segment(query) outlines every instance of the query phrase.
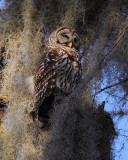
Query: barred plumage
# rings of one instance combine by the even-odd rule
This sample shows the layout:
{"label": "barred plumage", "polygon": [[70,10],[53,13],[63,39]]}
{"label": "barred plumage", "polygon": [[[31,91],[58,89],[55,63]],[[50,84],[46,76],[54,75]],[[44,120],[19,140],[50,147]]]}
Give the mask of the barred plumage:
{"label": "barred plumage", "polygon": [[[75,31],[67,27],[61,27],[54,31],[49,38],[48,45],[46,52],[41,59],[34,76],[34,106],[33,113],[36,113],[42,120],[49,118],[49,112],[51,109],[51,104],[55,97],[55,92],[60,91],[66,94],[70,94],[74,89],[78,83],[81,77],[81,66],[80,55],[78,51],[79,45],[79,41],[78,36]],[[72,42],[72,47],[70,46],[69,48],[68,43]],[[77,43],[75,42],[73,41],[77,41]]]}

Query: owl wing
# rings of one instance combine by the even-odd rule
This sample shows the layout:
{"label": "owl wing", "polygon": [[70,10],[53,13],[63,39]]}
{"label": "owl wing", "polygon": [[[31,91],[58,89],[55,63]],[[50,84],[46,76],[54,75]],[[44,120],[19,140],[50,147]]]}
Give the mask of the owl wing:
{"label": "owl wing", "polygon": [[38,67],[37,68],[36,73],[35,71],[34,82],[34,109],[35,111],[38,110],[39,106],[41,105],[45,98],[46,97],[50,96],[52,94],[53,90],[55,87],[55,81],[57,72],[56,67],[57,69],[57,63],[58,55],[56,51],[54,50],[50,50],[52,51],[49,51],[42,57]]}

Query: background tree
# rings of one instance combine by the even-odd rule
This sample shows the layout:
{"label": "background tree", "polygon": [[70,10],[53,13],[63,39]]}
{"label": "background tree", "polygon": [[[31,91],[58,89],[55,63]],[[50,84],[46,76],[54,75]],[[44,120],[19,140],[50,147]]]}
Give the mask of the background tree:
{"label": "background tree", "polygon": [[[76,129],[69,130],[77,133],[78,133],[79,129],[82,130],[81,123],[84,128],[87,123],[88,125],[87,130],[89,130],[89,126],[96,124],[96,126],[108,126],[100,123],[99,119],[92,120],[95,113],[100,111],[88,109],[86,108],[97,108],[97,104],[105,101],[107,106],[111,108],[109,110],[111,114],[117,117],[123,116],[128,114],[127,110],[128,92],[128,55],[127,51],[128,31],[128,4],[127,0],[100,0],[96,1],[92,0],[67,0],[63,1],[55,0],[16,0],[5,0],[3,8],[0,11],[0,48],[1,54],[5,57],[0,58],[3,69],[1,73],[2,86],[1,95],[5,94],[9,98],[5,101],[9,101],[7,113],[4,120],[8,122],[9,141],[11,145],[11,149],[10,153],[14,153],[12,159],[17,157],[17,155],[23,159],[31,159],[31,157],[37,159],[41,157],[42,149],[42,141],[36,127],[31,124],[28,119],[28,114],[32,108],[33,104],[33,98],[26,90],[24,83],[24,77],[33,74],[41,56],[45,51],[45,44],[50,33],[59,26],[66,25],[70,26],[75,29],[81,38],[81,54],[86,57],[87,57],[88,61],[83,59],[83,78],[77,92],[73,93],[69,98],[64,101],[58,110],[56,110],[51,119],[54,121],[51,133],[52,135],[51,140],[55,139],[59,132],[55,133],[61,127],[58,126],[59,120],[54,119],[55,116],[60,117],[61,122],[65,123],[64,119],[60,116],[63,112],[65,116],[69,113],[73,113],[71,117],[78,116],[83,117],[79,122],[73,121],[72,122],[69,126],[77,123]],[[91,144],[90,146],[96,145],[95,138],[103,133],[105,128],[97,130],[95,127],[91,129],[95,134],[90,137],[91,141],[87,142],[86,139],[84,142]],[[95,149],[94,157],[105,159],[101,156],[104,152],[99,152],[98,145]],[[90,159],[92,147],[88,149],[88,153],[82,156],[85,158]],[[111,130],[111,139],[115,134],[114,129]],[[89,122],[85,120],[86,116],[92,117]],[[78,99],[78,103],[72,103],[74,99]],[[82,106],[87,109],[82,112]],[[85,131],[84,129],[80,136],[84,135]],[[45,155],[47,158],[48,150],[46,153],[44,148]],[[48,133],[46,132],[44,137],[48,137]],[[112,159],[111,154],[107,159]],[[80,149],[80,153],[86,152]],[[101,142],[102,136],[98,139]],[[74,111],[78,109],[78,114]],[[109,153],[111,149],[111,144],[109,144],[110,148]],[[102,114],[107,116],[106,112]],[[47,138],[44,138],[43,144]],[[6,64],[4,68],[2,64]],[[86,123],[82,123],[84,119]],[[65,131],[69,131],[68,127]],[[75,141],[71,141],[71,145]],[[49,152],[51,152],[50,148],[49,144]],[[74,151],[70,153],[74,155]],[[49,140],[48,144],[51,143]],[[75,155],[77,157],[80,155]]]}

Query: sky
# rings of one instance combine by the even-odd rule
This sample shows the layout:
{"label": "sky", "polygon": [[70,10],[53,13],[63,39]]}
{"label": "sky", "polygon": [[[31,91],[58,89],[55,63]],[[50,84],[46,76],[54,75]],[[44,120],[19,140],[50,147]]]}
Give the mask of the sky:
{"label": "sky", "polygon": [[[128,138],[126,138],[122,135],[124,135],[128,136],[128,119],[127,119],[128,117],[126,116],[120,120],[117,125],[119,130],[120,130],[120,135],[116,141],[115,139],[115,144],[116,156],[115,160],[128,160],[128,144],[127,146],[128,142]],[[122,144],[125,144],[123,148],[120,148],[124,145]],[[118,121],[117,118],[116,121]]]}
{"label": "sky", "polygon": [[[127,119],[128,117],[126,116],[125,115],[122,119],[118,120],[118,118],[113,119],[115,124],[118,129],[119,131],[120,129],[120,133],[118,137],[115,141],[115,147],[112,148],[115,148],[115,160],[128,160],[128,140],[122,135],[124,135],[128,136],[128,119]],[[100,104],[101,104],[103,100],[104,101],[107,97],[107,94],[103,92],[100,95],[99,93],[98,102]],[[111,112],[112,107],[110,107],[110,105],[107,101],[105,105],[105,110],[109,112],[110,110]],[[0,0],[0,9],[4,9],[3,4],[4,6],[4,0]],[[110,97],[110,101],[113,101],[112,97]],[[123,145],[124,144],[125,144],[123,148],[121,150],[121,148]]]}
{"label": "sky", "polygon": [[[115,143],[113,147],[115,155],[115,160],[128,160],[128,144],[127,146],[128,142],[128,116],[125,116],[121,119],[117,119],[120,117],[117,117],[113,118],[114,124],[115,124],[115,128],[119,129],[116,131],[118,132],[119,130],[119,133],[117,134],[119,134],[118,138],[115,139]],[[99,94],[98,94],[96,98],[97,98],[97,104],[101,104],[104,100],[105,102],[105,111],[112,113],[111,112],[115,109],[113,109],[115,106],[116,105],[115,100],[112,96],[108,96],[108,94],[103,91]],[[105,78],[104,79],[103,83],[102,88],[106,87],[107,85]],[[121,95],[124,93],[120,91],[116,93],[119,95]],[[128,106],[128,102],[126,105]],[[125,137],[126,135],[127,137],[127,138]]]}
{"label": "sky", "polygon": [[4,1],[5,0],[0,0],[0,9],[3,9]]}

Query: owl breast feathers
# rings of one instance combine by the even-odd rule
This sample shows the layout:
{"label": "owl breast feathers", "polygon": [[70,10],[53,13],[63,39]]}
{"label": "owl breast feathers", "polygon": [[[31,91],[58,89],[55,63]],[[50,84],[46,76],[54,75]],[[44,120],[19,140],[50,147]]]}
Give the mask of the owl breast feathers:
{"label": "owl breast feathers", "polygon": [[[77,49],[79,46],[76,42],[78,41],[79,44],[76,32],[73,31],[67,27],[60,27],[56,32],[54,31],[49,38],[48,48],[47,49],[45,54],[43,55],[37,68],[34,77],[34,107],[33,111],[38,115],[42,116],[42,118],[49,118],[48,113],[51,108],[52,102],[53,101],[57,91],[58,91],[62,92],[66,94],[70,94],[74,89],[77,85],[81,77],[81,66],[80,55]],[[69,45],[70,42],[70,47]]]}

